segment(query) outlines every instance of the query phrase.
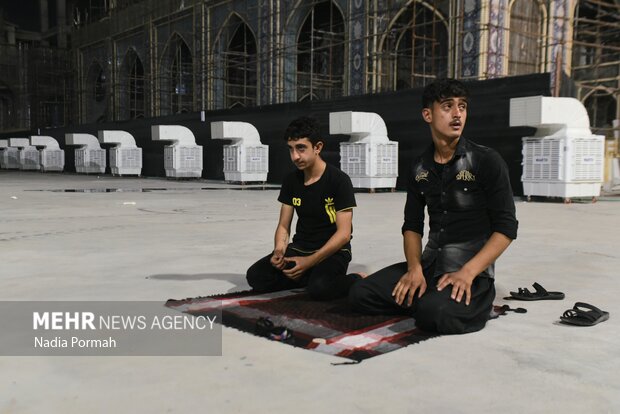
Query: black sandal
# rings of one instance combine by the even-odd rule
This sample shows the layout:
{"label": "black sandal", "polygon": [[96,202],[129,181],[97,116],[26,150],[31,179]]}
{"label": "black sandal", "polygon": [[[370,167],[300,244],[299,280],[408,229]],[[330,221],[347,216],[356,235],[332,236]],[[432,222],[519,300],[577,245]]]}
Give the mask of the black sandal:
{"label": "black sandal", "polygon": [[593,326],[609,319],[609,313],[589,304],[581,302],[577,302],[572,309],[566,310],[560,319],[562,323],[579,326]]}
{"label": "black sandal", "polygon": [[261,336],[277,341],[287,341],[292,337],[292,333],[285,327],[279,326],[275,326],[269,318],[265,317],[261,317],[256,321],[255,331],[256,335]]}
{"label": "black sandal", "polygon": [[534,282],[533,286],[535,290],[534,292],[530,292],[527,288],[519,288],[517,292],[510,292],[510,296],[503,299],[512,299],[528,301],[547,300],[561,300],[565,297],[564,293],[560,292],[548,291],[538,283]]}

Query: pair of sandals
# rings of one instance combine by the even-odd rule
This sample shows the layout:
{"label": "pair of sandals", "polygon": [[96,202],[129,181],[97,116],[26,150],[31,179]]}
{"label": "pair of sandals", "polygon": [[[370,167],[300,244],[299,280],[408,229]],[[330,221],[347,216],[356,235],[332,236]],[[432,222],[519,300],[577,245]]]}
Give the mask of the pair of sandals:
{"label": "pair of sandals", "polygon": [[[572,309],[566,310],[560,318],[560,321],[565,324],[580,326],[593,326],[609,319],[609,312],[604,311],[593,305],[583,302],[576,302]],[[510,296],[503,299],[513,299],[526,301],[549,300],[563,300],[565,296],[563,292],[548,291],[538,283],[533,283],[534,291],[532,292],[526,288],[519,288],[517,292],[510,292]]]}

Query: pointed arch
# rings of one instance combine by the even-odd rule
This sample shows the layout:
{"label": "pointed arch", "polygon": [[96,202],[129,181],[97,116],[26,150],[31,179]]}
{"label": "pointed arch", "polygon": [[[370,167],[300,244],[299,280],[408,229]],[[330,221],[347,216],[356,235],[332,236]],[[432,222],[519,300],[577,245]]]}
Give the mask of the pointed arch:
{"label": "pointed arch", "polygon": [[105,73],[102,65],[96,60],[94,60],[89,67],[86,81],[87,87],[87,95],[93,100],[97,102],[101,102],[104,100],[107,93],[107,77]]}
{"label": "pointed arch", "polygon": [[388,27],[387,31],[381,40],[380,49],[382,51],[379,65],[381,69],[378,82],[380,90],[397,90],[423,86],[437,78],[446,77],[448,70],[448,53],[449,47],[448,22],[441,12],[432,4],[422,1],[415,0],[410,2],[398,12]]}
{"label": "pointed arch", "polygon": [[121,85],[120,102],[120,110],[122,119],[133,119],[145,117],[146,108],[145,93],[145,77],[144,66],[134,47],[129,47],[123,60],[120,76]]}
{"label": "pointed arch", "polygon": [[15,126],[14,118],[15,114],[15,104],[14,95],[10,88],[4,82],[0,81],[0,130],[6,130],[10,129]]}
{"label": "pointed arch", "polygon": [[334,98],[344,95],[345,47],[346,28],[343,13],[333,1],[321,1],[313,6],[306,17],[297,35],[297,96],[324,99]]}
{"label": "pointed arch", "polygon": [[181,35],[175,32],[170,38],[165,49],[160,62],[159,79],[160,94],[159,92],[160,106],[159,104],[160,115],[166,115],[178,113],[189,112],[193,110],[194,77],[193,62],[193,58],[191,50]]}
{"label": "pointed arch", "polygon": [[257,105],[258,77],[257,44],[255,35],[245,21],[241,19],[238,15],[234,14],[229,20],[230,29],[228,35],[225,56],[225,65],[226,69],[225,80],[225,101],[224,106],[230,108],[240,106],[246,107]]}
{"label": "pointed arch", "polygon": [[301,102],[313,100],[318,100],[319,98],[317,95],[308,93],[309,94],[304,95],[299,98],[299,102]]}
{"label": "pointed arch", "polygon": [[97,59],[93,59],[86,73],[83,83],[83,107],[85,110],[82,116],[84,122],[95,122],[104,121],[106,117],[106,111],[109,93],[109,85],[108,76],[102,64]]}
{"label": "pointed arch", "polygon": [[535,73],[541,72],[544,68],[544,62],[546,42],[546,30],[547,12],[545,6],[537,0],[512,0],[509,6],[508,33],[507,69],[507,74],[511,76]]}

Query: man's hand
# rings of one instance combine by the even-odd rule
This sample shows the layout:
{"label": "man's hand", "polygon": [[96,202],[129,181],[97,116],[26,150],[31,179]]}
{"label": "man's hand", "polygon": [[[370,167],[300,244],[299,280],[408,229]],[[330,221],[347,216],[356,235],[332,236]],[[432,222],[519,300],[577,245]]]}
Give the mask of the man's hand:
{"label": "man's hand", "polygon": [[427,284],[421,269],[417,269],[415,270],[411,270],[404,274],[399,281],[393,291],[392,294],[397,304],[402,306],[407,298],[406,305],[408,308],[412,305],[416,291],[418,291],[418,298],[422,296],[426,290]]}
{"label": "man's hand", "polygon": [[283,270],[286,264],[284,260],[284,253],[285,253],[283,249],[276,249],[274,251],[270,261],[273,267],[277,268],[275,269]]}
{"label": "man's hand", "polygon": [[[295,280],[299,278],[306,271],[315,265],[313,259],[309,256],[297,256],[293,257],[283,257],[284,265],[285,269],[283,270],[283,274],[291,279]],[[295,265],[289,269],[290,266],[285,266],[290,263]]]}
{"label": "man's hand", "polygon": [[440,291],[449,285],[452,285],[451,298],[460,303],[465,294],[465,304],[469,306],[471,299],[471,286],[476,275],[472,275],[462,267],[459,271],[445,274],[438,280],[437,290]]}

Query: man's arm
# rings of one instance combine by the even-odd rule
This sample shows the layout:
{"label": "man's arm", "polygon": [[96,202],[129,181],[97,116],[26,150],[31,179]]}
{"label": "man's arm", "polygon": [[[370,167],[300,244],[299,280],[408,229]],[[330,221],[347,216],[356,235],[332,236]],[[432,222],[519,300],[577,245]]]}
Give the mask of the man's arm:
{"label": "man's arm", "polygon": [[274,237],[274,251],[271,260],[271,264],[278,269],[282,270],[285,266],[284,257],[285,252],[288,245],[290,233],[290,228],[294,212],[294,207],[286,204],[282,204],[281,207],[279,220]]}
{"label": "man's arm", "polygon": [[407,273],[404,274],[394,288],[392,294],[397,304],[402,305],[407,298],[406,306],[411,306],[417,289],[419,298],[426,292],[426,282],[423,273],[421,262],[422,243],[421,241],[422,237],[419,233],[409,230],[404,230],[403,235],[404,252],[407,262]]}
{"label": "man's arm", "polygon": [[481,161],[480,170],[484,172],[481,176],[481,182],[487,198],[487,212],[491,226],[492,234],[481,250],[464,265],[459,271],[445,274],[440,278],[437,288],[441,290],[451,284],[452,288],[451,297],[459,303],[465,294],[466,306],[471,302],[471,286],[475,278],[490,265],[495,262],[517,236],[518,222],[516,218],[514,200],[507,167],[504,161],[498,153],[490,150]]}
{"label": "man's arm", "polygon": [[424,211],[426,203],[425,199],[423,198],[415,180],[416,172],[422,168],[418,161],[417,167],[412,168],[407,191],[407,197],[404,212],[404,222],[402,228],[404,251],[407,264],[407,271],[401,278],[393,290],[392,295],[398,305],[402,305],[411,306],[417,291],[420,298],[426,290],[426,281],[424,277],[421,263],[422,247],[422,239],[424,228]]}
{"label": "man's arm", "polygon": [[283,259],[286,263],[295,262],[295,267],[283,271],[284,274],[293,279],[297,278],[310,268],[316,265],[339,250],[350,241],[351,237],[352,219],[353,212],[351,208],[336,212],[336,231],[319,250],[308,256],[298,256]]}
{"label": "man's arm", "polygon": [[475,278],[483,271],[496,261],[513,240],[500,232],[494,232],[479,252],[473,257],[457,272],[447,273],[440,278],[437,287],[440,291],[448,285],[452,285],[451,298],[460,302],[465,294],[465,304],[469,305],[471,298],[471,286]]}

